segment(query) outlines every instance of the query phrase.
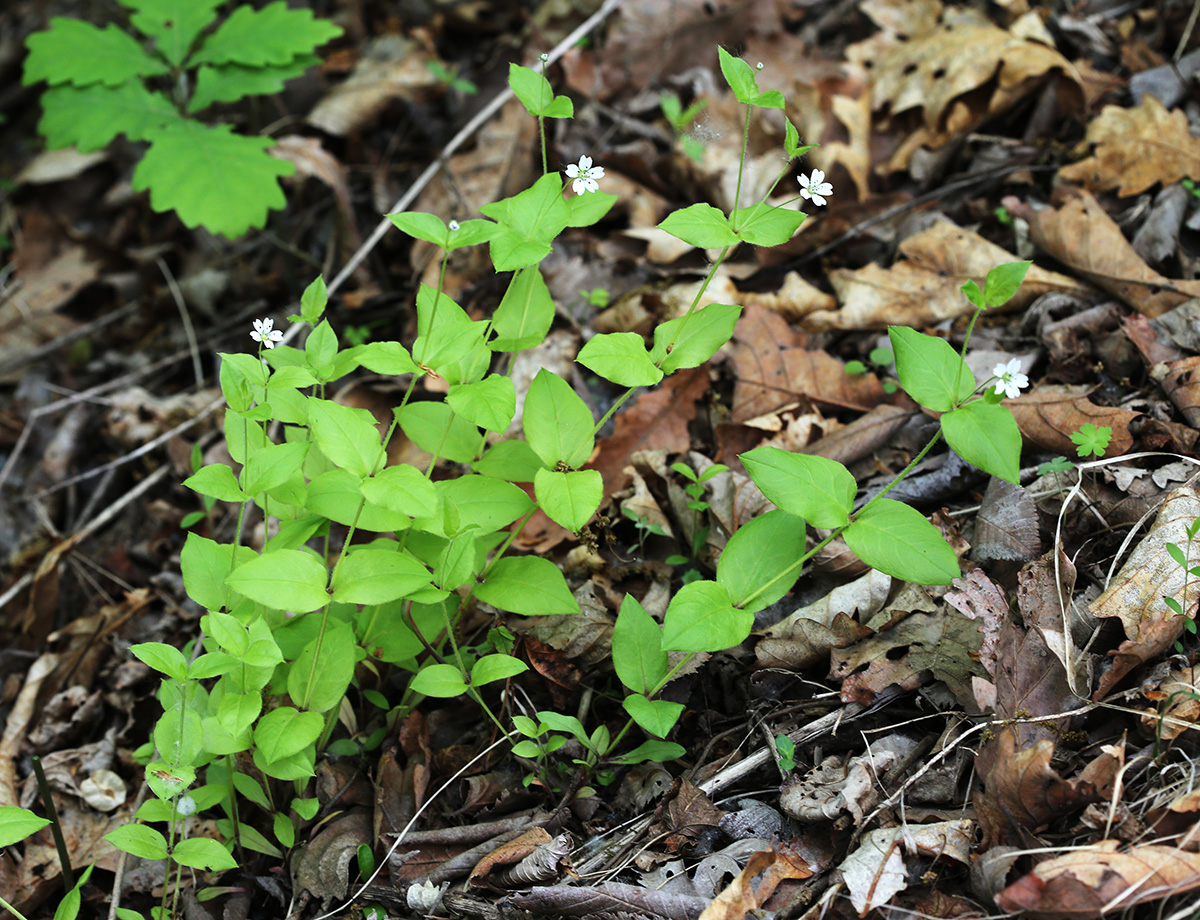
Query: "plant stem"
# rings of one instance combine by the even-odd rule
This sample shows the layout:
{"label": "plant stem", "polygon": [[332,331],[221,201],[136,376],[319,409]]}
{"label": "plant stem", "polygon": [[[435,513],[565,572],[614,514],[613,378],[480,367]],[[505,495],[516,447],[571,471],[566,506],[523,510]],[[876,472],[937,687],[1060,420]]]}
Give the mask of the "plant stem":
{"label": "plant stem", "polygon": [[32,763],[37,782],[39,793],[48,816],[51,822],[51,830],[59,857],[64,890],[65,894],[74,888],[74,875],[70,860],[69,854],[61,828],[49,785],[42,767],[41,758],[35,755],[32,759]]}

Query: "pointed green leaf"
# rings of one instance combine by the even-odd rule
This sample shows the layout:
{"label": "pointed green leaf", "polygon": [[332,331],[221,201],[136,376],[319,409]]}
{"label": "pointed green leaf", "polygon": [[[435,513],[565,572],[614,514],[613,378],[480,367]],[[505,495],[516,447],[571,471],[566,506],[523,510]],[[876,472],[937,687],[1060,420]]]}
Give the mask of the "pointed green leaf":
{"label": "pointed green leaf", "polygon": [[325,606],[329,599],[326,587],[328,574],[323,564],[313,555],[304,551],[282,549],[256,557],[238,566],[224,581],[234,590],[270,608],[305,613]]}
{"label": "pointed green leaf", "polygon": [[797,231],[807,216],[804,212],[789,208],[776,207],[763,203],[740,209],[734,214],[734,225],[738,228],[737,235],[745,242],[760,246],[778,246],[788,242]]}
{"label": "pointed green leaf", "polygon": [[513,482],[533,482],[538,470],[544,469],[543,463],[524,440],[512,440],[501,442],[488,449],[481,458],[472,464],[472,468],[480,474]]}
{"label": "pointed green leaf", "polygon": [[109,88],[100,84],[84,87],[66,85],[49,89],[42,96],[43,115],[37,127],[46,139],[48,148],[76,146],[82,153],[102,149],[120,133],[133,141],[149,140],[164,127],[180,121],[181,117],[164,95],[147,90],[140,82],[135,81]]}
{"label": "pointed green leaf", "polygon": [[335,574],[333,601],[358,604],[380,604],[410,595],[430,582],[430,572],[413,557],[393,549],[366,547],[356,549],[345,556]]}
{"label": "pointed green leaf", "polygon": [[166,839],[161,832],[141,824],[126,824],[104,835],[104,839],[118,849],[144,859],[157,861],[165,859],[168,853]]}
{"label": "pointed green leaf", "polygon": [[132,25],[146,36],[154,40],[157,48],[172,66],[179,66],[185,61],[196,38],[216,17],[215,8],[220,5],[221,0],[119,0],[123,5],[135,11],[131,17]]}
{"label": "pointed green leaf", "polygon": [[803,520],[783,511],[771,511],[752,520],[740,527],[729,540],[720,557],[716,580],[727,589],[733,603],[752,612],[756,612],[777,601],[789,591],[799,575],[801,567],[798,563],[806,551],[806,528]]}
{"label": "pointed green leaf", "polygon": [[1019,486],[1019,465],[1022,442],[1020,431],[1011,411],[1003,406],[989,403],[982,399],[973,401],[962,408],[945,413],[940,420],[942,431],[949,446],[965,460],[979,469]]}
{"label": "pointed green leaf", "polygon": [[851,550],[868,565],[896,578],[922,585],[948,584],[961,573],[957,558],[938,530],[913,508],[900,502],[885,498],[876,500],[861,511],[856,519],[843,533],[843,538]]}
{"label": "pointed green leaf", "polygon": [[219,871],[237,868],[237,863],[233,856],[215,839],[204,837],[194,837],[178,841],[171,854],[173,860],[183,866],[212,871]]}
{"label": "pointed green leaf", "polygon": [[486,580],[476,588],[475,596],[480,600],[502,610],[529,616],[578,614],[581,610],[571,593],[559,568],[549,560],[531,556],[503,558],[493,566]]}
{"label": "pointed green leaf", "polygon": [[313,49],[342,34],[343,29],[327,20],[317,19],[309,9],[292,9],[282,0],[277,0],[260,9],[245,5],[238,6],[213,34],[207,37],[189,63],[193,66],[200,64],[240,64],[256,67],[285,65],[298,55],[311,53]]}
{"label": "pointed green leaf", "polygon": [[301,76],[310,68],[320,63],[320,59],[314,55],[300,55],[283,65],[257,67],[232,64],[217,66],[205,65],[199,68],[196,80],[196,89],[187,106],[187,113],[192,114],[200,112],[214,104],[235,102],[247,96],[276,94],[283,91],[286,82]]}
{"label": "pointed green leaf", "polygon": [[300,473],[310,445],[305,440],[280,444],[274,444],[254,452],[248,459],[243,471],[243,478],[246,493],[253,496],[276,488]]}
{"label": "pointed green leaf", "polygon": [[662,636],[660,627],[653,618],[631,594],[625,594],[613,629],[612,642],[612,656],[614,669],[622,683],[633,692],[644,694],[654,691],[669,672],[668,656],[661,646]]}
{"label": "pointed green leaf", "polygon": [[710,359],[716,351],[730,340],[741,312],[741,306],[721,304],[710,304],[687,316],[661,323],[655,329],[651,358],[668,374],[680,369],[698,367]]}
{"label": "pointed green leaf", "polygon": [[597,334],[583,346],[575,360],[601,377],[620,386],[631,387],[650,386],[659,382],[663,376],[663,371],[656,367],[648,354],[641,336],[632,332]]}
{"label": "pointed green leaf", "polygon": [[734,608],[728,591],[723,585],[708,581],[696,581],[683,586],[670,602],[664,619],[662,649],[669,651],[719,651],[737,646],[748,636],[753,625],[753,612]]}
{"label": "pointed green leaf", "polygon": [[534,265],[515,273],[493,317],[493,325],[497,338],[488,344],[493,351],[517,351],[541,344],[545,339],[555,315],[554,301],[539,269]]}
{"label": "pointed green leaf", "polygon": [[638,693],[625,698],[622,702],[624,708],[637,724],[651,734],[664,739],[674,727],[685,708],[683,704],[664,700],[650,700]]}
{"label": "pointed green leaf", "polygon": [[26,41],[27,54],[25,60],[22,83],[27,86],[45,79],[52,86],[68,83],[81,87],[99,83],[114,87],[136,77],[155,76],[167,73],[168,69],[162,61],[147,54],[135,39],[114,25],[101,29],[83,20],[57,16],[50,19],[49,29],[31,34]]}
{"label": "pointed green leaf", "polygon": [[766,497],[780,509],[800,517],[816,527],[831,528],[845,525],[853,508],[857,487],[857,481],[841,463],[820,456],[788,452],[774,447],[760,447],[739,456],[753,480]]}
{"label": "pointed green leaf", "polygon": [[598,509],[603,497],[603,481],[599,470],[588,470],[563,472],[541,469],[534,474],[535,492],[539,504],[551,520],[574,532],[579,532]]}
{"label": "pointed green leaf", "polygon": [[436,513],[438,502],[437,494],[432,482],[414,467],[405,464],[387,467],[373,477],[363,482],[360,487],[362,494],[372,503],[382,508],[403,513],[411,517],[431,517]]}
{"label": "pointed green leaf", "polygon": [[183,485],[202,495],[223,501],[238,502],[244,501],[247,496],[240,487],[231,468],[223,463],[213,463],[203,467],[183,482]]}
{"label": "pointed green leaf", "polygon": [[984,303],[988,307],[1000,306],[1010,300],[1016,293],[1033,263],[1030,260],[999,265],[991,269],[986,276],[983,294]]}
{"label": "pointed green leaf", "polygon": [[503,223],[503,229],[489,242],[493,266],[497,272],[515,270],[538,263],[550,250],[552,240],[566,227],[572,212],[562,197],[562,179],[556,174],[551,173],[541,178],[530,188],[506,200],[482,206],[479,211]]}
{"label": "pointed green leaf", "polygon": [[506,679],[528,670],[528,664],[512,656],[503,654],[490,654],[480,658],[471,668],[471,685],[476,687],[497,681]]}
{"label": "pointed green leaf", "polygon": [[186,681],[188,676],[188,664],[182,653],[175,647],[159,642],[149,642],[130,646],[130,651],[144,663],[150,667],[178,681]]}
{"label": "pointed green leaf", "polygon": [[510,62],[509,85],[530,114],[536,117],[569,118],[573,117],[573,106],[570,99],[564,96],[555,96],[549,83],[543,75],[534,70]]}
{"label": "pointed green leaf", "polygon": [[376,373],[390,375],[399,375],[416,372],[418,368],[407,350],[400,343],[392,341],[367,342],[359,353],[359,364]]}
{"label": "pointed green leaf", "polygon": [[316,740],[322,732],[323,718],[316,712],[302,712],[290,706],[281,706],[265,714],[260,720],[254,731],[254,744],[268,762],[284,758],[297,753]]}
{"label": "pointed green leaf", "polygon": [[27,809],[14,806],[0,806],[0,848],[10,846],[22,840],[51,823],[48,819],[38,817],[32,812]]}
{"label": "pointed green leaf", "polygon": [[516,398],[514,386],[510,378],[499,374],[493,374],[478,382],[452,386],[446,398],[447,403],[457,415],[474,425],[493,432],[503,432],[512,421],[516,408]]}
{"label": "pointed green leaf", "polygon": [[425,666],[417,673],[409,684],[409,688],[412,692],[435,698],[452,698],[464,694],[467,688],[461,672],[450,664],[434,664]]}
{"label": "pointed green leaf", "polygon": [[737,242],[738,238],[731,228],[725,214],[716,208],[705,203],[697,203],[683,209],[675,211],[660,223],[658,227],[673,236],[696,247],[706,249],[727,247]]}
{"label": "pointed green leaf", "polygon": [[490,533],[509,525],[534,507],[533,503],[522,489],[509,483],[489,477],[473,474],[450,480],[439,481],[435,486],[444,504],[453,507],[459,521],[460,531],[475,526],[483,533]]}
{"label": "pointed green leaf", "polygon": [[888,331],[894,353],[897,376],[901,385],[910,396],[923,407],[936,411],[948,411],[972,395],[976,385],[974,375],[962,359],[946,341],[905,327],[891,326]]}
{"label": "pointed green leaf", "polygon": [[719,63],[722,73],[735,96],[738,102],[747,105],[752,104],[754,100],[759,94],[754,69],[745,61],[728,53],[723,47],[718,46]]}
{"label": "pointed green leaf", "polygon": [[583,466],[590,457],[594,444],[594,421],[591,411],[565,380],[543,367],[530,385],[523,410],[523,427],[527,442],[548,467],[562,463],[573,469]]}
{"label": "pointed green leaf", "polygon": [[384,456],[380,434],[369,411],[350,408],[324,399],[310,399],[308,404],[309,416],[309,427],[320,450],[331,462],[354,476],[362,478],[368,477],[382,464]]}

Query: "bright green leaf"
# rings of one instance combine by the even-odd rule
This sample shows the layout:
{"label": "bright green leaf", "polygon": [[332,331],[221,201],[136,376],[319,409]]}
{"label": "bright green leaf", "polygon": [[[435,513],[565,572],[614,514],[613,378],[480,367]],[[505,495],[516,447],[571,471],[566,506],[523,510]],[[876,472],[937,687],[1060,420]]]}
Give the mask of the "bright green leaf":
{"label": "bright green leaf", "polygon": [[590,339],[579,352],[576,361],[601,377],[620,386],[631,387],[651,386],[658,383],[663,377],[663,371],[656,367],[648,354],[641,336],[632,332],[619,332],[599,334]]}
{"label": "bright green leaf", "polygon": [[483,441],[477,427],[466,419],[461,417],[446,403],[431,401],[411,402],[398,411],[399,423],[406,436],[422,449],[431,454],[454,462],[471,463],[483,447]]}
{"label": "bright green leaf", "polygon": [[31,34],[26,41],[27,54],[25,59],[22,84],[28,86],[45,79],[52,86],[68,83],[81,87],[99,83],[113,87],[136,77],[155,76],[167,73],[168,68],[162,61],[147,54],[136,40],[113,24],[101,29],[83,20],[57,16],[50,19],[49,29]]}
{"label": "bright green leaf", "polygon": [[361,547],[347,554],[335,573],[333,601],[360,604],[379,604],[407,596],[430,582],[430,572],[413,557],[393,549]]}
{"label": "bright green leaf", "polygon": [[130,651],[144,663],[150,667],[176,680],[185,681],[188,675],[188,664],[182,653],[175,647],[159,642],[149,642],[130,646]]}
{"label": "bright green leaf", "polygon": [[1016,293],[1033,263],[1029,260],[998,265],[991,269],[986,276],[983,294],[984,301],[987,307],[999,306],[1009,301]]}
{"label": "bright green leaf", "polygon": [[523,410],[523,428],[528,444],[550,468],[562,463],[573,470],[583,466],[590,457],[594,444],[594,432],[595,423],[589,408],[566,381],[553,372],[543,368],[530,385]]}
{"label": "bright green leaf", "polygon": [[696,581],[685,585],[677,592],[668,606],[664,619],[662,649],[669,651],[719,651],[739,645],[748,636],[753,625],[753,612],[734,608],[728,590],[722,585],[709,581]]}
{"label": "bright green leaf", "polygon": [[295,441],[290,443],[273,444],[255,452],[248,457],[243,473],[246,494],[255,495],[274,489],[300,474],[310,444],[305,441]]}
{"label": "bright green leaf", "polygon": [[273,761],[288,757],[302,750],[318,738],[323,728],[323,719],[318,712],[303,712],[289,706],[281,706],[270,711],[261,718],[254,731],[255,746],[267,761]]}
{"label": "bright green leaf", "polygon": [[555,315],[554,301],[539,269],[535,265],[515,273],[493,317],[493,326],[497,338],[489,343],[489,347],[496,351],[518,351],[541,344],[545,339]]}
{"label": "bright green leaf", "polygon": [[738,227],[737,234],[739,238],[748,243],[769,247],[778,246],[788,242],[797,231],[807,216],[804,212],[789,208],[776,207],[762,203],[750,207],[738,209],[734,215],[734,225]]}
{"label": "bright green leaf", "polygon": [[721,555],[715,580],[726,588],[734,604],[755,613],[777,601],[789,591],[800,573],[799,561],[806,552],[806,528],[803,520],[780,510],[766,513],[742,525],[729,540]]}
{"label": "bright green leaf", "polygon": [[843,532],[843,537],[851,551],[870,566],[896,578],[922,585],[948,584],[961,573],[957,558],[938,530],[913,508],[900,502],[885,498],[876,500],[861,511],[854,522]]}
{"label": "bright green leaf", "polygon": [[541,469],[534,474],[535,492],[539,504],[550,519],[573,532],[579,532],[598,509],[603,496],[603,481],[599,470],[587,470],[563,472]]}
{"label": "bright green leaf", "polygon": [[503,432],[512,421],[516,408],[516,398],[514,386],[510,378],[500,374],[493,374],[477,382],[452,386],[445,400],[458,416],[477,426],[493,432]]}
{"label": "bright green leaf", "polygon": [[324,565],[313,554],[299,550],[280,549],[255,557],[237,567],[224,581],[236,591],[270,608],[305,613],[325,606],[329,599],[326,587],[328,574]]}
{"label": "bright green leaf", "polygon": [[654,691],[669,672],[668,656],[661,646],[662,636],[660,627],[653,618],[632,595],[627,593],[622,601],[613,630],[612,641],[612,657],[614,669],[622,683],[633,692],[644,694]]}
{"label": "bright green leaf", "polygon": [[472,468],[480,474],[513,482],[534,482],[537,471],[544,468],[543,462],[522,439],[501,442],[488,449],[481,458],[472,464]]}
{"label": "bright green leaf", "polygon": [[459,696],[465,692],[467,688],[461,672],[450,664],[432,664],[423,668],[417,673],[409,684],[409,688],[412,692],[435,698],[451,698]]}
{"label": "bright green leaf", "polygon": [[536,117],[567,118],[573,117],[573,106],[570,99],[564,96],[555,96],[549,83],[543,75],[534,70],[510,62],[509,85],[530,114]]}
{"label": "bright green leaf", "polygon": [[362,482],[360,489],[368,501],[382,508],[403,513],[410,517],[431,517],[437,512],[438,499],[434,484],[412,465],[387,466],[373,477]]}
{"label": "bright green leaf", "polygon": [[233,856],[216,840],[206,837],[192,837],[177,842],[171,854],[174,861],[183,866],[214,871],[219,871],[237,868],[237,863]]}
{"label": "bright green leaf", "polygon": [[74,146],[81,152],[91,152],[107,146],[117,135],[123,134],[131,141],[148,140],[163,127],[179,121],[180,117],[167,98],[160,93],[147,90],[139,81],[108,87],[98,84],[86,87],[66,85],[49,89],[42,95],[43,115],[38,124],[38,130],[42,133],[51,149]]}
{"label": "bright green leaf", "polygon": [[948,411],[971,396],[976,386],[974,375],[962,359],[946,341],[905,327],[891,326],[888,331],[895,357],[896,373],[901,385],[910,396],[923,407],[936,411]]}
{"label": "bright green leaf", "polygon": [[300,55],[284,64],[275,66],[245,66],[237,64],[229,64],[218,66],[204,65],[199,68],[196,79],[196,88],[187,105],[187,113],[192,114],[200,112],[214,104],[235,102],[247,96],[274,94],[282,91],[286,82],[302,75],[311,67],[320,63],[320,59],[314,55]]}
{"label": "bright green leaf", "polygon": [[848,522],[857,490],[857,482],[843,465],[824,457],[789,452],[773,447],[760,447],[739,456],[753,480],[766,497],[779,508],[802,518],[815,527],[830,528],[842,526]]}
{"label": "bright green leaf", "polygon": [[167,844],[165,838],[161,832],[140,824],[126,824],[105,835],[104,839],[120,850],[147,860],[161,860],[167,857]]}
{"label": "bright green leaf", "polygon": [[474,474],[438,482],[435,487],[444,504],[452,507],[457,516],[459,524],[456,532],[476,527],[483,533],[489,533],[507,526],[532,509],[533,503],[522,489],[509,483],[489,477]]}
{"label": "bright green leaf", "polygon": [[190,65],[231,63],[258,67],[286,64],[299,55],[310,53],[318,46],[342,34],[342,28],[327,20],[317,19],[309,9],[292,9],[282,0],[277,0],[260,9],[240,4],[214,33],[204,40],[199,50],[190,60]]}
{"label": "bright green leaf", "polygon": [[309,403],[309,427],[320,450],[331,462],[352,475],[364,478],[371,475],[383,462],[383,452],[380,434],[369,412],[340,405],[329,400],[311,399]]}
{"label": "bright green leaf", "polygon": [[685,708],[683,704],[662,700],[650,700],[638,693],[624,699],[621,704],[638,725],[651,734],[664,739],[674,727]]}
{"label": "bright green leaf", "polygon": [[202,495],[223,501],[238,502],[244,501],[247,497],[239,485],[231,467],[222,463],[213,463],[203,467],[183,482],[183,485]]}
{"label": "bright green leaf", "polygon": [[133,26],[148,37],[154,40],[157,48],[172,66],[180,66],[188,56],[197,37],[216,17],[215,8],[220,5],[221,0],[119,0],[127,7],[135,11],[131,17]]}
{"label": "bright green leaf", "polygon": [[1020,431],[1011,411],[1002,406],[991,404],[983,400],[975,400],[962,408],[945,413],[940,420],[942,431],[949,446],[965,460],[979,469],[1019,486],[1019,464],[1022,442]]}
{"label": "bright green leaf", "polygon": [[528,664],[510,655],[498,654],[489,654],[476,661],[471,670],[471,685],[475,687],[481,686],[497,681],[506,679],[528,670]]}
{"label": "bright green leaf", "polygon": [[15,806],[0,806],[0,848],[10,846],[22,840],[51,823],[48,819],[39,817],[29,810]]}
{"label": "bright green leaf", "polygon": [[696,247],[705,249],[726,247],[738,242],[738,237],[731,228],[725,214],[716,208],[705,203],[697,203],[686,208],[675,211],[660,223],[658,227],[673,236]]}
{"label": "bright green leaf", "polygon": [[578,614],[580,609],[569,589],[562,573],[555,564],[546,559],[532,556],[503,558],[493,566],[485,581],[476,588],[475,596],[480,600],[502,610],[529,616]]}
{"label": "bright green leaf", "polygon": [[710,304],[687,316],[661,323],[655,329],[651,357],[667,374],[679,369],[696,367],[706,362],[731,338],[741,311],[741,306],[721,304]]}

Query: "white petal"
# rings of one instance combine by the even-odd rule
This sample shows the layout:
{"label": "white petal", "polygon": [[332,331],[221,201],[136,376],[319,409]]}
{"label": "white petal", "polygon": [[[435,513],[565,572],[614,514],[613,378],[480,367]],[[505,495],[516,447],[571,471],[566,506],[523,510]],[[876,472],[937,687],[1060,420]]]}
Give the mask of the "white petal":
{"label": "white petal", "polygon": [[1005,380],[999,378],[994,385],[994,392],[997,394],[1002,394],[1006,392],[1007,385]]}
{"label": "white petal", "polygon": [[1008,372],[1006,364],[998,364],[993,368],[992,375],[995,377],[1000,378],[1004,378]]}
{"label": "white petal", "polygon": [[800,193],[803,198],[808,199],[811,197],[810,191],[806,188],[802,188]]}
{"label": "white petal", "polygon": [[815,204],[819,206],[823,206],[827,204],[827,200],[818,194],[813,194],[812,199]]}
{"label": "white petal", "polygon": [[579,167],[575,164],[569,164],[565,169],[566,175],[570,178],[575,179],[579,174]]}
{"label": "white petal", "polygon": [[816,193],[823,195],[833,195],[833,188],[831,184],[832,183],[824,182],[815,189]]}
{"label": "white petal", "polygon": [[593,167],[589,170],[589,174],[592,178],[597,179],[604,178],[605,172],[603,167]]}
{"label": "white petal", "polygon": [[825,174],[821,169],[814,169],[812,173],[812,185],[819,185],[824,182]]}
{"label": "white petal", "polygon": [[801,174],[798,179],[799,184],[802,188],[807,189],[810,185],[808,177],[804,174]]}
{"label": "white petal", "polygon": [[586,190],[587,180],[584,178],[577,178],[572,183],[572,189],[576,195],[582,195]]}
{"label": "white petal", "polygon": [[592,158],[583,154],[579,161],[579,169],[586,170],[590,168],[592,164]]}

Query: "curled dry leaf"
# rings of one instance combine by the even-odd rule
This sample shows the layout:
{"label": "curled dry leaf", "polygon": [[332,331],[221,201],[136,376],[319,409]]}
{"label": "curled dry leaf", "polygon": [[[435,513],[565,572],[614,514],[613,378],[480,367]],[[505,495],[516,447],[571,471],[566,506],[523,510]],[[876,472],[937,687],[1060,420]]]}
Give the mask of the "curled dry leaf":
{"label": "curled dry leaf", "polygon": [[1200,493],[1193,487],[1182,487],[1169,494],[1149,532],[1135,548],[1117,575],[1099,597],[1088,606],[1096,617],[1120,619],[1127,638],[1115,652],[1113,666],[1101,679],[1096,698],[1102,698],[1131,670],[1144,662],[1152,660],[1170,647],[1183,631],[1183,620],[1172,612],[1163,601],[1164,596],[1183,600],[1186,592],[1190,609],[1200,594],[1200,580],[1188,575],[1169,555],[1167,544],[1172,543],[1182,547],[1188,543],[1186,527],[1200,515]]}
{"label": "curled dry leaf", "polygon": [[1124,852],[1117,851],[1125,844],[1117,840],[1108,840],[1041,863],[1033,871],[998,893],[995,900],[1003,910],[1013,912],[1023,911],[1032,920],[1092,920],[1110,911],[1119,912],[1139,903],[1161,899],[1200,888],[1200,854],[1184,852],[1173,846],[1152,845],[1136,846]]}
{"label": "curled dry leaf", "polygon": [[637,917],[641,920],[696,920],[709,904],[709,899],[657,891],[626,884],[607,882],[593,888],[553,887],[535,886],[528,891],[512,895],[508,900],[512,905],[536,915],[562,920],[566,918],[612,918]]}
{"label": "curled dry leaf", "polygon": [[1095,147],[1090,157],[1059,169],[1058,178],[1080,183],[1095,191],[1116,189],[1119,196],[1126,197],[1143,192],[1157,184],[1170,185],[1195,173],[1200,157],[1200,140],[1191,135],[1186,114],[1182,109],[1168,111],[1155,95],[1145,95],[1137,107],[1106,106],[1088,125],[1087,142]]}
{"label": "curled dry leaf", "polygon": [[758,852],[752,855],[741,872],[712,902],[701,915],[699,920],[743,920],[747,912],[759,910],[771,896],[781,881],[808,878],[813,874],[805,859],[796,851],[785,844],[780,847]]}
{"label": "curled dry leaf", "polygon": [[333,900],[344,898],[348,893],[351,863],[354,859],[359,845],[371,843],[371,818],[366,812],[343,814],[326,825],[316,837],[301,847],[292,864],[293,883],[296,889],[306,889],[324,902],[326,909]]}
{"label": "curled dry leaf", "polygon": [[1029,220],[1031,236],[1038,247],[1089,282],[1121,299],[1140,313],[1152,318],[1162,315],[1190,298],[1200,296],[1200,281],[1186,281],[1169,279],[1150,268],[1138,255],[1121,230],[1095,198],[1087,190],[1064,187],[1055,193],[1056,207],[1036,211],[1026,205],[1010,209],[1014,215]]}
{"label": "curled dry leaf", "polygon": [[872,910],[888,903],[892,897],[908,886],[908,872],[903,855],[952,859],[964,865],[968,864],[975,831],[973,821],[962,819],[925,825],[906,825],[872,831],[864,835],[860,846],[843,861],[839,868],[854,905],[861,918]]}
{"label": "curled dry leaf", "polygon": [[1111,427],[1112,434],[1105,456],[1116,456],[1128,452],[1134,442],[1129,426],[1140,414],[1129,410],[1098,406],[1087,399],[1088,387],[1044,386],[1015,400],[1005,400],[1004,405],[1011,409],[1022,434],[1026,440],[1043,449],[1071,456],[1077,456],[1076,446],[1069,436],[1088,422],[1098,427]]}
{"label": "curled dry leaf", "polygon": [[1163,390],[1193,428],[1200,428],[1200,356],[1190,356],[1162,365],[1156,365],[1151,372],[1151,376],[1162,386]]}

